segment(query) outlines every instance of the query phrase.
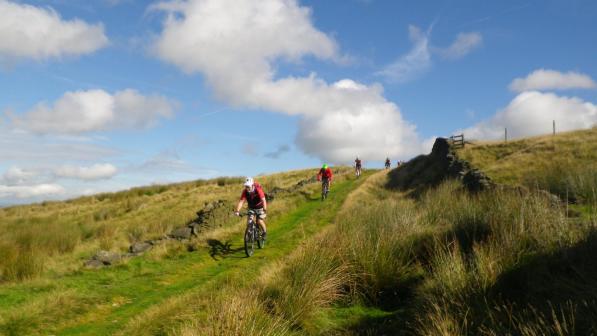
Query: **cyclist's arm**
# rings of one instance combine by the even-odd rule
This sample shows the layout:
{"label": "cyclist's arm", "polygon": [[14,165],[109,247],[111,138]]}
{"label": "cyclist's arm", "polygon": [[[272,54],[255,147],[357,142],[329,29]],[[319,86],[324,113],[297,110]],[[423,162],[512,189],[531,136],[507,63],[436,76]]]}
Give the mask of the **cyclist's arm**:
{"label": "cyclist's arm", "polygon": [[239,213],[243,205],[245,200],[246,200],[246,193],[243,189],[243,193],[242,191],[241,196],[236,208],[236,213]]}
{"label": "cyclist's arm", "polygon": [[240,212],[241,209],[244,203],[244,199],[240,199],[238,203],[235,211],[236,213]]}

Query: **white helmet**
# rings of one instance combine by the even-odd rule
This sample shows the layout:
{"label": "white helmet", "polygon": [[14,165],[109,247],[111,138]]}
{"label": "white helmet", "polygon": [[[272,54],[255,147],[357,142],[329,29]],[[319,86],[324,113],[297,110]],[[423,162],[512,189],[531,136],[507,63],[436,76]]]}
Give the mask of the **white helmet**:
{"label": "white helmet", "polygon": [[250,177],[246,177],[244,184],[245,187],[253,187],[254,183],[254,182],[253,178]]}

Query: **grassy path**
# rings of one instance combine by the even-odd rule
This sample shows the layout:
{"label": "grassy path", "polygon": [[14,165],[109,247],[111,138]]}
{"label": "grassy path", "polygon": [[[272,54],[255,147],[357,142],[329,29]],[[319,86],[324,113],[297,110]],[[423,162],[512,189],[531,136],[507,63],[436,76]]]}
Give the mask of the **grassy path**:
{"label": "grassy path", "polygon": [[[337,212],[350,192],[366,179],[348,180],[336,184],[329,199],[322,203],[316,194],[288,214],[270,219],[268,229],[268,243],[265,249],[256,251],[253,257],[245,258],[242,248],[242,236],[239,232],[229,237],[227,253],[211,258],[209,248],[190,253],[184,253],[174,258],[156,261],[143,257],[133,259],[122,265],[97,271],[83,270],[55,281],[44,290],[35,291],[27,285],[0,288],[0,312],[9,311],[15,302],[35,300],[39,296],[52,296],[52,291],[75,292],[76,303],[71,303],[72,310],[67,305],[63,313],[51,312],[55,319],[48,321],[41,317],[22,320],[5,320],[1,330],[6,334],[20,334],[37,333],[63,335],[112,335],[124,330],[132,319],[174,298],[217,288],[218,284],[234,278],[246,280],[257,278],[262,267],[280,259],[292,251],[306,238],[311,236],[333,221]],[[153,334],[166,332],[164,330],[150,330]],[[158,327],[167,327],[158,323]]]}

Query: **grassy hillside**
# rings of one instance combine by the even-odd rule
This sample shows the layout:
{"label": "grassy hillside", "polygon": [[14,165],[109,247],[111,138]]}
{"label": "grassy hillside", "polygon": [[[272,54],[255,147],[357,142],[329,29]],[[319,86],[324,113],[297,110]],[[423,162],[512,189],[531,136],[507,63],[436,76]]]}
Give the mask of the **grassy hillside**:
{"label": "grassy hillside", "polygon": [[[158,236],[193,217],[198,205],[207,200],[238,198],[239,180],[202,181],[165,187],[155,187],[71,201],[5,209],[2,215],[4,254],[0,262],[9,275],[0,286],[0,332],[9,335],[43,334],[70,335],[365,335],[529,335],[597,335],[597,221],[595,216],[597,180],[592,150],[596,129],[501,144],[477,143],[457,153],[501,183],[524,185],[528,188],[494,188],[470,194],[457,180],[448,180],[413,197],[411,192],[390,187],[390,179],[409,175],[369,171],[360,179],[342,173],[332,188],[332,196],[324,202],[319,201],[317,184],[310,184],[276,198],[269,214],[269,244],[250,258],[244,258],[241,250],[243,223],[239,219],[185,243],[170,241],[139,257],[125,261],[116,266],[98,270],[82,269],[82,261],[104,244],[113,250],[123,250],[134,240]],[[314,171],[297,171],[262,178],[268,188],[287,187],[313,175]],[[568,201],[586,210],[587,217],[572,214]],[[105,207],[94,207],[93,203],[106,206],[108,216],[93,216]],[[568,202],[561,202],[539,189],[547,189]],[[153,227],[136,233],[135,228],[146,225]],[[111,231],[111,244],[101,241]],[[41,241],[39,231],[52,233]],[[33,270],[19,273],[9,267]],[[128,204],[142,203],[127,212]],[[146,209],[152,216],[138,218]],[[410,170],[408,164],[397,169]]]}
{"label": "grassy hillside", "polygon": [[[227,226],[207,232],[189,242],[168,241],[142,256],[125,260],[113,267],[97,270],[86,270],[82,266],[85,259],[102,246],[103,228],[111,228],[113,243],[109,246],[112,250],[123,251],[132,239],[128,228],[151,223],[152,219],[143,212],[158,216],[152,223],[168,222],[173,226],[184,224],[193,214],[204,200],[230,197],[236,201],[241,188],[239,179],[222,179],[140,189],[64,202],[4,209],[2,225],[9,229],[3,231],[3,255],[17,255],[10,263],[2,259],[3,274],[11,274],[11,268],[24,268],[33,257],[40,267],[23,273],[26,277],[5,277],[0,286],[0,334],[12,335],[47,334],[73,335],[152,334],[170,333],[183,323],[198,318],[205,320],[206,309],[211,307],[212,297],[225,288],[246,288],[258,275],[260,269],[285,256],[301,242],[329,223],[348,194],[361,181],[353,181],[341,168],[331,196],[325,203],[320,202],[317,183],[306,185],[295,193],[276,198],[269,210],[269,241],[266,249],[258,251],[253,258],[245,259],[242,247],[243,221],[232,218]],[[288,187],[313,176],[314,171],[296,171],[258,178],[270,191],[275,187]],[[145,230],[136,239],[163,234],[169,226],[156,225],[154,230]],[[71,249],[58,250],[53,242],[71,242],[62,232],[68,232],[76,238]],[[114,215],[97,220],[91,215],[106,208]],[[126,204],[141,200],[144,206],[132,211],[125,211]],[[81,229],[81,222],[98,229],[87,237]]]}
{"label": "grassy hillside", "polygon": [[[74,271],[79,268],[82,259],[99,250],[125,251],[131,243],[163,236],[175,228],[183,225],[196,217],[196,212],[203,207],[204,203],[222,199],[231,201],[237,199],[242,187],[242,178],[220,178],[206,181],[202,180],[185,183],[137,188],[128,191],[84,197],[64,202],[46,202],[35,205],[18,206],[0,209],[0,281],[17,281],[35,278],[43,275],[56,276]],[[267,191],[277,187],[288,187],[303,179],[312,177],[316,170],[303,170],[284,173],[258,178]]]}
{"label": "grassy hillside", "polygon": [[546,166],[550,166],[553,162],[560,163],[569,162],[578,165],[592,164],[597,163],[597,128],[592,129],[561,133],[554,135],[542,136],[522,139],[513,141],[475,142],[466,145],[464,149],[458,150],[459,156],[469,161],[488,174],[499,183],[517,182],[522,180],[529,175],[543,171]]}
{"label": "grassy hillside", "polygon": [[471,163],[485,172],[498,183],[528,183],[556,169],[563,173],[568,171],[572,174],[584,167],[594,168],[597,163],[597,128],[586,130],[562,133],[554,135],[536,137],[506,142],[475,142],[458,151],[458,155]]}
{"label": "grassy hillside", "polygon": [[[592,218],[569,218],[565,203],[557,203],[545,192],[510,188],[489,190],[473,194],[468,193],[458,181],[447,181],[415,198],[406,197],[404,192],[385,188],[389,176],[380,171],[353,193],[335,220],[335,225],[292,254],[285,265],[259,283],[251,293],[240,292],[224,296],[223,302],[233,302],[235,308],[216,309],[211,321],[217,326],[211,335],[225,335],[232,329],[235,335],[247,335],[255,332],[270,335],[489,335],[597,335],[597,263],[594,256],[597,251],[597,222]],[[203,335],[202,330],[190,323],[180,334],[186,335]],[[251,318],[237,312],[246,306],[251,307]],[[595,207],[587,198],[585,204]]]}
{"label": "grassy hillside", "polygon": [[[294,252],[281,267],[259,281],[251,292],[230,292],[219,299],[222,304],[212,311],[210,321],[214,327],[207,334],[200,323],[190,323],[174,334],[187,335],[234,335],[389,335],[597,335],[597,271],[594,255],[597,251],[597,222],[594,217],[571,218],[567,203],[555,201],[535,183],[532,188],[498,188],[471,194],[457,181],[447,181],[415,198],[408,197],[408,190],[387,189],[389,176],[385,171],[372,176],[350,196],[331,227]],[[574,153],[588,151],[580,144],[585,138],[582,131],[580,138],[561,146],[570,165],[569,177],[575,173],[592,174],[590,160],[582,156],[577,160]],[[516,166],[515,177],[496,181],[520,184],[530,175],[560,180],[560,176],[539,165]],[[553,150],[545,151],[537,144],[538,151],[529,150],[524,154],[533,156],[535,163],[553,160]],[[466,150],[473,157],[488,157],[492,147],[488,144]],[[594,209],[597,205],[594,198],[583,198],[578,201]],[[595,181],[585,180],[586,190],[597,188]],[[251,307],[247,314],[241,313],[243,307]],[[543,139],[529,139],[530,144]],[[575,185],[564,181],[569,189]],[[397,169],[409,169],[408,165]]]}

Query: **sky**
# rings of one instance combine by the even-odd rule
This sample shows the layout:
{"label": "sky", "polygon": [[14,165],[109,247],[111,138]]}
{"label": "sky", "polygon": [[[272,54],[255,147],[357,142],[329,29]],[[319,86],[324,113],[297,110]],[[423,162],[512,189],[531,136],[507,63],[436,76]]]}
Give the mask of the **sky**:
{"label": "sky", "polygon": [[352,163],[358,155],[367,167],[381,167],[387,156],[395,163],[429,151],[436,137],[464,133],[466,139],[501,139],[507,127],[510,139],[549,133],[555,120],[557,131],[591,128],[597,121],[597,2],[593,0],[514,0],[492,1],[462,0],[181,0],[159,1],[123,0],[0,0],[0,206],[64,199],[140,186],[227,176],[252,176],[296,169]]}

